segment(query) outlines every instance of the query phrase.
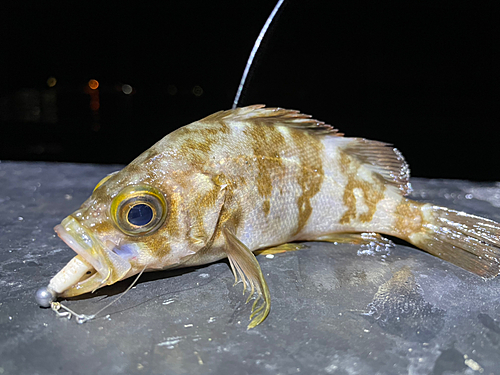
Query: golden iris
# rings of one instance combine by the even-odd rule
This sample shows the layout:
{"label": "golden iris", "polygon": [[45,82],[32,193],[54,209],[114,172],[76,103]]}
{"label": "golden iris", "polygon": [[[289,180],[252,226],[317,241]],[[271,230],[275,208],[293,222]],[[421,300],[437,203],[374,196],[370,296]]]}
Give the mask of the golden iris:
{"label": "golden iris", "polygon": [[111,214],[115,224],[123,233],[130,235],[143,235],[155,231],[165,220],[167,213],[167,206],[165,198],[158,190],[150,186],[141,185],[137,186],[127,186],[114,198],[111,207]]}

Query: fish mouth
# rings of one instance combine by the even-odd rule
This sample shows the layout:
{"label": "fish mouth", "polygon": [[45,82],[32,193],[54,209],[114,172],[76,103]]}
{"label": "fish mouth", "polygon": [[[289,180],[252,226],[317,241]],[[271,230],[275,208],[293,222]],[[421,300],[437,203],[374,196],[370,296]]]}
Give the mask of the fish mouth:
{"label": "fish mouth", "polygon": [[[131,268],[130,262],[113,252],[114,247],[104,246],[100,240],[94,236],[92,232],[79,223],[77,219],[70,215],[59,224],[54,229],[58,236],[73,250],[78,254],[77,258],[80,258],[84,273],[77,282],[71,285],[65,285],[59,286],[57,291],[60,296],[65,297],[71,297],[94,291],[102,286],[114,284],[125,277]],[[59,274],[64,272],[64,269],[52,279],[55,280]]]}

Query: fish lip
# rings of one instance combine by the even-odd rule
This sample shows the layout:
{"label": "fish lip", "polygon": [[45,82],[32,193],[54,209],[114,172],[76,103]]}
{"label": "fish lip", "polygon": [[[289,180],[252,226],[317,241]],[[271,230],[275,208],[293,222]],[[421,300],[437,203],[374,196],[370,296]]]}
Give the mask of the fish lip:
{"label": "fish lip", "polygon": [[54,228],[59,237],[74,251],[92,266],[99,275],[101,282],[95,289],[105,285],[110,285],[126,277],[132,267],[128,260],[121,257],[114,252],[114,245],[110,248],[104,245],[96,236],[74,217],[70,215]]}
{"label": "fish lip", "polygon": [[[97,259],[90,253],[92,246],[84,246],[76,240],[75,235],[70,234],[66,228],[67,228],[75,232],[76,225],[80,226],[81,229],[86,233],[85,229],[73,218],[69,215],[62,223],[54,227],[54,230],[60,239],[74,251],[88,262],[97,272],[101,273],[106,270],[104,270],[105,266]],[[67,224],[70,223],[70,226]]]}

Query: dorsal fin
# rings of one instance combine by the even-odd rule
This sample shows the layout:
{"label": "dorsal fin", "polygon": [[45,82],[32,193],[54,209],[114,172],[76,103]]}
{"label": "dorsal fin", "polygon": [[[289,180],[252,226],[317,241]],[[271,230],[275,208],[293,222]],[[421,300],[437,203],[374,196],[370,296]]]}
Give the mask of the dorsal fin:
{"label": "dorsal fin", "polygon": [[[350,138],[352,141],[347,144],[343,151],[356,158],[369,169],[382,177],[387,183],[400,189],[404,195],[408,195],[412,190],[409,180],[409,167],[399,150],[386,143],[358,138]],[[339,131],[326,123],[310,118],[312,117],[295,110],[290,110],[279,108],[266,108],[265,105],[253,105],[245,107],[237,108],[232,110],[220,111],[209,116],[201,121],[223,121],[227,123],[234,122],[245,121],[254,122],[255,124],[289,126],[293,128],[302,129],[316,135],[326,135],[343,136]]]}
{"label": "dorsal fin", "polygon": [[352,141],[342,150],[350,155],[355,157],[369,169],[378,174],[388,183],[396,187],[402,191],[405,196],[411,193],[412,189],[409,181],[410,173],[409,167],[400,151],[387,143],[359,138],[353,138]]}
{"label": "dorsal fin", "polygon": [[295,110],[289,110],[281,108],[266,108],[265,105],[252,105],[245,107],[237,108],[232,110],[220,111],[209,116],[201,121],[214,121],[222,120],[226,122],[249,121],[269,125],[278,125],[301,129],[318,135],[323,134],[329,134],[339,136],[344,136],[339,131],[326,123],[310,118],[312,117]]}

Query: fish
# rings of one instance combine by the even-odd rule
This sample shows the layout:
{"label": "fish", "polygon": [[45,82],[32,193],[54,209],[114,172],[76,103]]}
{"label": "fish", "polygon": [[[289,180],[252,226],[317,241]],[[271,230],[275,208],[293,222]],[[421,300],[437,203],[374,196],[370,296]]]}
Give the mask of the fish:
{"label": "fish", "polygon": [[106,176],[80,208],[55,227],[55,233],[78,254],[51,279],[47,288],[53,298],[79,296],[143,272],[197,266],[228,258],[236,282],[241,282],[248,293],[247,302],[254,298],[248,329],[255,327],[264,321],[270,312],[271,302],[270,292],[255,254],[260,251],[277,252],[295,250],[300,242],[315,241],[358,243],[387,243],[386,235],[400,238],[429,253],[486,279],[497,276],[500,269],[500,224],[488,219],[431,204],[414,201],[407,197],[411,191],[409,167],[400,151],[387,143],[361,138],[346,137],[332,126],[294,110],[253,105],[219,112],[173,131],[140,155],[122,170]]}

